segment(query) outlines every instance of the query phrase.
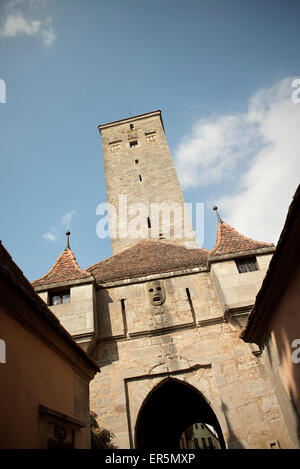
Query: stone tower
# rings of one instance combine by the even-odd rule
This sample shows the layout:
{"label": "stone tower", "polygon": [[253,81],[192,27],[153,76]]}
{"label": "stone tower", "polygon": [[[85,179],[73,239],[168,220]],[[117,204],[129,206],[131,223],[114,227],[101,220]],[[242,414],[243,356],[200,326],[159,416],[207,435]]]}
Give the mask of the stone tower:
{"label": "stone tower", "polygon": [[[240,337],[241,329],[247,320],[275,249],[273,244],[252,240],[239,233],[218,216],[216,245],[211,251],[186,245],[187,238],[166,239],[165,233],[143,239],[121,238],[112,239],[113,254],[109,259],[99,260],[85,271],[80,268],[68,244],[48,273],[32,283],[36,290],[76,341],[94,358],[101,370],[91,383],[91,408],[98,416],[100,426],[109,429],[116,435],[115,444],[121,448],[179,448],[182,433],[196,425],[209,425],[214,431],[220,448],[293,448],[296,435],[286,425],[286,408],[283,413],[278,400],[278,391],[288,401],[280,384],[275,384],[266,367],[262,350],[253,344],[246,344]],[[118,206],[120,193],[127,197],[127,204],[142,202],[148,208],[153,202],[184,203],[164,133],[160,112],[157,111],[99,126],[102,137],[108,201]],[[143,213],[144,218],[149,217],[151,226],[154,220],[151,215]],[[292,403],[286,405],[292,413]]]}
{"label": "stone tower", "polygon": [[[142,238],[165,239],[182,244],[195,241],[195,237],[190,218],[185,208],[183,196],[166,138],[160,110],[98,126],[102,139],[102,144],[106,183],[107,201],[115,208],[117,216],[114,223],[114,213],[109,212],[112,253],[116,254],[133,245]],[[135,220],[138,215],[140,223],[136,224]],[[130,208],[138,210],[130,212]],[[138,230],[133,229],[136,225]]]}

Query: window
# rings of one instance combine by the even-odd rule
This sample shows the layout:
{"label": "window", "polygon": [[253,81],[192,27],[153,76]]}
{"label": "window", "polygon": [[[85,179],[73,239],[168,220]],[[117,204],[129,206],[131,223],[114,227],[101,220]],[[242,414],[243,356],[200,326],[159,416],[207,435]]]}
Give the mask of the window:
{"label": "window", "polygon": [[149,217],[147,217],[147,222],[148,228],[151,228],[151,222]]}
{"label": "window", "polygon": [[140,182],[142,182],[142,176],[140,174],[139,177]]}
{"label": "window", "polygon": [[139,162],[140,161],[136,159],[135,162],[135,164],[138,164]]}
{"label": "window", "polygon": [[241,273],[250,272],[259,270],[258,267],[257,260],[256,262],[256,257],[250,257],[246,258],[237,259],[236,262],[236,263],[239,273]]}
{"label": "window", "polygon": [[274,441],[268,442],[268,445],[270,449],[280,449],[280,445],[278,440],[276,440]]}
{"label": "window", "polygon": [[131,130],[134,129],[134,123],[133,125],[131,122],[130,127]]}
{"label": "window", "polygon": [[136,140],[131,141],[129,142],[130,148],[133,148],[138,145],[138,141]]}
{"label": "window", "polygon": [[120,148],[120,144],[113,144],[115,145],[110,145],[110,149],[112,153],[119,152],[121,147]]}
{"label": "window", "polygon": [[194,447],[197,449],[199,449],[199,442],[197,438],[194,438]]}
{"label": "window", "polygon": [[156,140],[156,135],[157,134],[153,133],[148,135],[146,133],[146,136],[145,134],[146,142],[151,143],[155,142]]}
{"label": "window", "polygon": [[214,449],[214,445],[213,444],[212,439],[213,438],[209,437],[208,438],[209,449]]}
{"label": "window", "polygon": [[65,291],[53,292],[49,294],[49,303],[50,307],[52,304],[53,306],[63,304],[70,303],[70,290]]}
{"label": "window", "polygon": [[203,437],[201,438],[202,444],[202,449],[207,449],[206,439]]}

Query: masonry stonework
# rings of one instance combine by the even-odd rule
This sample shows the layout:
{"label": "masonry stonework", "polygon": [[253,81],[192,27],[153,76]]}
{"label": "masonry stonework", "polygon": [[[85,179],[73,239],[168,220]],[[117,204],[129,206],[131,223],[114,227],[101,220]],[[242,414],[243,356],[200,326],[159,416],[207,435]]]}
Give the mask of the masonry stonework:
{"label": "masonry stonework", "polygon": [[[249,347],[238,338],[238,331],[231,327],[224,319],[213,283],[208,272],[160,279],[166,284],[166,305],[161,306],[160,311],[155,311],[147,302],[145,291],[151,280],[122,286],[118,285],[105,289],[98,290],[100,310],[100,325],[98,346],[93,355],[102,371],[91,384],[91,406],[101,417],[102,424],[112,429],[117,436],[117,444],[122,448],[134,446],[137,415],[144,401],[153,388],[163,381],[171,377],[190,384],[199,391],[213,409],[220,423],[226,443],[229,448],[267,448],[270,440],[280,440],[281,447],[290,447],[291,443],[275,396],[259,358],[254,355]],[[123,328],[120,298],[126,298],[126,310],[128,330],[126,335]],[[193,312],[185,294],[188,287],[197,320],[193,321]],[[168,317],[168,309],[171,313]]]}
{"label": "masonry stonework", "polygon": [[[131,204],[143,203],[148,210],[148,214],[145,213],[145,229],[148,229],[147,219],[149,216],[151,227],[151,234],[149,228],[149,237],[159,238],[160,234],[165,237],[169,234],[166,232],[170,229],[170,240],[181,243],[195,241],[195,236],[189,216],[186,213],[186,232],[191,233],[191,237],[182,236],[178,240],[174,228],[174,219],[171,212],[170,225],[164,226],[161,218],[155,233],[153,214],[150,209],[150,204],[161,204],[165,203],[178,205],[181,209],[183,220],[184,208],[184,199],[169,149],[162,122],[160,111],[156,111],[143,116],[133,117],[119,122],[98,126],[102,137],[102,146],[105,174],[107,198],[107,202],[113,205],[119,215],[119,196],[126,196],[128,208]],[[138,242],[138,238],[116,236],[116,239],[111,238],[112,251],[114,255]],[[116,226],[117,236],[122,229],[117,220]],[[137,214],[129,214],[131,220]],[[112,232],[112,221],[110,215],[110,226]],[[184,231],[182,222],[182,231]]]}
{"label": "masonry stonework", "polygon": [[[266,368],[259,347],[244,342],[238,337],[246,321],[274,251],[274,245],[252,240],[243,236],[218,216],[217,241],[213,251],[188,246],[185,235],[180,239],[162,236],[144,240],[125,238],[112,239],[113,256],[81,271],[70,248],[62,254],[48,274],[34,282],[35,289],[46,299],[49,292],[67,285],[71,286],[71,300],[69,305],[60,305],[52,308],[77,341],[82,344],[101,369],[92,382],[90,392],[90,407],[98,416],[100,425],[112,431],[116,436],[115,444],[122,448],[135,448],[164,445],[164,437],[173,431],[172,447],[179,448],[180,435],[188,426],[201,421],[213,425],[217,431],[222,448],[290,448],[294,446],[276,395],[272,378]],[[150,204],[163,202],[185,204],[164,133],[160,111],[146,114],[99,126],[102,139],[108,201],[118,208],[119,194],[126,195],[128,204],[142,202],[149,208]],[[241,274],[236,263],[236,259],[251,259],[251,265]],[[164,398],[164,389],[174,392]],[[146,425],[152,420],[151,435]],[[156,433],[161,435],[160,441],[154,441]]]}

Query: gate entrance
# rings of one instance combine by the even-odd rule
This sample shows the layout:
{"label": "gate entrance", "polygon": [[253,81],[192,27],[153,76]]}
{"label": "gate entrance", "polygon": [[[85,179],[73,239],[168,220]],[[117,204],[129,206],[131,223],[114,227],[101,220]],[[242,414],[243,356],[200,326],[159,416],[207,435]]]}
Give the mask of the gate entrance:
{"label": "gate entrance", "polygon": [[201,421],[215,430],[221,448],[226,448],[221,429],[215,414],[200,392],[192,386],[172,378],[164,381],[150,393],[144,402],[141,408],[137,419],[135,435],[136,448],[142,449],[179,449],[182,436],[186,429]]}

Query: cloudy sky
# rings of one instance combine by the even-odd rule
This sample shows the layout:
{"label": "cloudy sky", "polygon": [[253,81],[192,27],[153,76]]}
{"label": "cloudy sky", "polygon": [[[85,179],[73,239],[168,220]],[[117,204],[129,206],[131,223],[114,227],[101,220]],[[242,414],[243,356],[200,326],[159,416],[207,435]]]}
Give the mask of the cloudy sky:
{"label": "cloudy sky", "polygon": [[262,241],[277,242],[290,202],[299,182],[300,114],[300,85],[299,25],[300,3],[296,0],[184,0],[154,0],[150,3],[143,0],[63,0],[0,0],[0,149],[1,161],[0,184],[1,240],[30,281],[47,272],[65,246],[65,230],[71,229],[71,246],[81,267],[85,268],[111,255],[109,240],[101,240],[96,236],[97,206],[106,200],[100,136],[97,125],[161,108],[167,137],[187,202],[205,203],[204,247],[211,249],[215,242],[216,219],[210,207],[217,203],[222,218],[246,235]]}

